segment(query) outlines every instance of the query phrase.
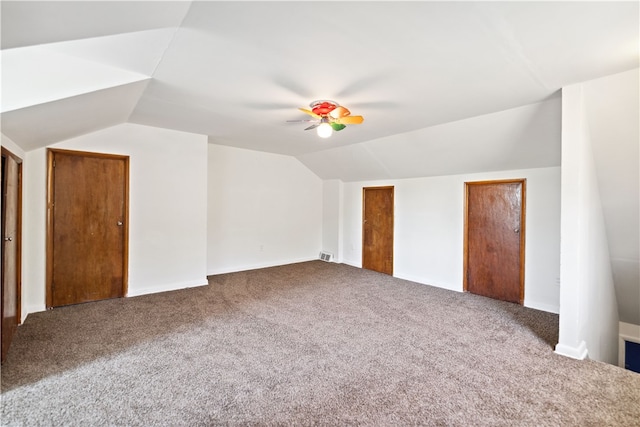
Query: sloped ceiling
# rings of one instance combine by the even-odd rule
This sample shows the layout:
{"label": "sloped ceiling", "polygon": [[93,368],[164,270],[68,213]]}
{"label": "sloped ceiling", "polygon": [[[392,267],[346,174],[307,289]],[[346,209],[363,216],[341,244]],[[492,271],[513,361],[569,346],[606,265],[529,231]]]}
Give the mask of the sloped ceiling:
{"label": "sloped ceiling", "polygon": [[[564,86],[635,69],[639,66],[639,3],[635,1],[446,2],[348,1],[335,2],[109,1],[1,1],[2,74],[0,108],[2,132],[27,151],[124,122],[154,126],[207,135],[210,143],[295,156],[321,178],[351,181],[440,175],[560,165],[560,89]],[[637,242],[622,238],[625,229],[638,231],[637,186],[635,198],[609,178],[621,159],[637,158],[637,144],[610,155],[607,144],[609,128],[605,119],[594,122],[593,137],[599,154],[598,169],[615,275],[627,278],[621,306],[627,319],[640,319],[640,299],[626,306],[627,296],[640,293],[640,282],[623,271],[638,267]],[[364,124],[351,126],[323,141],[305,125],[286,121],[310,118],[297,110],[318,99],[332,99],[365,118]],[[637,162],[626,168],[625,176],[637,176]],[[606,108],[591,116],[614,118]],[[620,206],[633,217],[622,219]]]}
{"label": "sloped ceiling", "polygon": [[[23,113],[7,114],[50,102],[49,108],[61,108],[66,104],[52,102],[74,97],[89,102],[84,109],[107,111],[102,122],[86,115],[61,123],[55,113],[39,122],[39,128],[56,127],[58,138],[66,138],[113,125],[114,119],[208,135],[213,143],[296,156],[409,133],[434,126],[546,101],[565,85],[638,67],[638,5],[634,2],[274,2],[198,2],[2,1],[2,123],[7,135],[28,150],[54,142],[33,126],[24,127]],[[330,140],[320,140],[313,131],[303,131],[307,124],[286,122],[309,117],[296,110],[318,99],[332,99],[365,117],[365,123],[335,133]],[[134,103],[113,103],[115,92]],[[546,160],[546,165],[558,164],[557,152]],[[503,149],[504,140],[484,149]],[[142,92],[138,83],[148,80]],[[127,118],[115,112],[127,111]]]}
{"label": "sloped ceiling", "polygon": [[356,181],[382,179],[393,179],[460,174],[554,166],[560,165],[561,106],[559,96],[543,102],[453,122],[446,123],[348,146],[307,153],[297,156],[304,164],[324,179],[340,179],[344,181]]}

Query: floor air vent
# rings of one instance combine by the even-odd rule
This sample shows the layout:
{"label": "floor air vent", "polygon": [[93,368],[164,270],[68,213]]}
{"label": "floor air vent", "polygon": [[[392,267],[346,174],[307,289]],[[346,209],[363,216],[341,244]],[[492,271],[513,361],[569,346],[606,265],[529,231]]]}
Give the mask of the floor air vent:
{"label": "floor air vent", "polygon": [[327,262],[331,261],[332,256],[333,255],[327,252],[320,252],[320,259]]}

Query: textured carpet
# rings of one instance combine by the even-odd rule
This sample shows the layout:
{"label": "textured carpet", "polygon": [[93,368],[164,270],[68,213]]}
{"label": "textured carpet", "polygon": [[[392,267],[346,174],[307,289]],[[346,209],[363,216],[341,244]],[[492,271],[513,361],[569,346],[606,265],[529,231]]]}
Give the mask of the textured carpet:
{"label": "textured carpet", "polygon": [[2,372],[2,425],[103,426],[311,425],[590,426],[640,426],[640,375],[595,361],[577,361],[554,354],[559,319],[555,315],[477,296],[421,285],[353,267],[318,261],[210,277],[209,286],[165,293],[72,306],[29,315],[17,333]]}

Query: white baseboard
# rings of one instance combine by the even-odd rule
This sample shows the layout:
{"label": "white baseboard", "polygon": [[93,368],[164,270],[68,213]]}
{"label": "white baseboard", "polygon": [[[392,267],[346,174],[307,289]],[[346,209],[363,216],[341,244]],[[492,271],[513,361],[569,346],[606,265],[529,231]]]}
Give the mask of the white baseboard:
{"label": "white baseboard", "polygon": [[342,262],[344,264],[349,265],[353,267],[362,268],[362,266],[361,262],[354,261],[345,259],[343,259]]}
{"label": "white baseboard", "polygon": [[34,313],[46,311],[46,308],[44,304],[37,304],[39,305],[34,305],[22,306],[21,309],[21,323],[25,323],[24,322],[29,314]]}
{"label": "white baseboard", "polygon": [[[166,284],[161,286],[140,288],[138,289],[129,287],[126,297],[132,297],[175,290],[208,285],[206,278],[203,280],[196,280],[185,282]],[[29,314],[46,311],[46,306],[38,304],[39,305],[27,305],[21,307],[21,323],[24,323]]]}
{"label": "white baseboard", "polygon": [[239,266],[216,268],[208,270],[208,276],[253,270],[257,269],[273,267],[304,262],[319,260],[318,256],[311,258],[303,258],[288,260],[284,260],[260,263],[239,265]]}
{"label": "white baseboard", "polygon": [[525,299],[524,306],[530,308],[551,313],[558,314],[559,314],[559,306],[534,301],[530,301]]}
{"label": "white baseboard", "polygon": [[196,280],[185,282],[167,284],[159,286],[150,287],[135,289],[129,289],[127,293],[126,297],[132,297],[150,294],[183,289],[208,285],[208,281],[205,279],[203,280]]}
{"label": "white baseboard", "polygon": [[576,347],[570,346],[563,344],[557,344],[555,349],[555,353],[564,356],[569,357],[574,359],[583,360],[587,357],[588,353],[585,341],[581,341]]}
{"label": "white baseboard", "polygon": [[458,292],[463,292],[462,285],[458,286],[449,286],[436,283],[431,283],[427,281],[422,277],[415,276],[404,274],[398,274],[394,272],[394,277],[399,278],[397,279],[405,280],[417,283],[431,286],[439,288],[453,291]]}

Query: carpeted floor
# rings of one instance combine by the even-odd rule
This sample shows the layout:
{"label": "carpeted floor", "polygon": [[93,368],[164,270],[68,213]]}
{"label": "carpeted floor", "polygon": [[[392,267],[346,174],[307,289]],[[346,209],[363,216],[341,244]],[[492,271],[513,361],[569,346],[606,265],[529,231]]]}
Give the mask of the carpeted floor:
{"label": "carpeted floor", "polygon": [[578,361],[553,354],[558,328],[557,316],[512,304],[409,282],[353,267],[318,261],[210,277],[210,286],[172,292],[79,305],[32,314],[19,329],[2,370],[2,426],[77,426],[340,425],[557,426],[640,426],[640,375],[595,361]]}

